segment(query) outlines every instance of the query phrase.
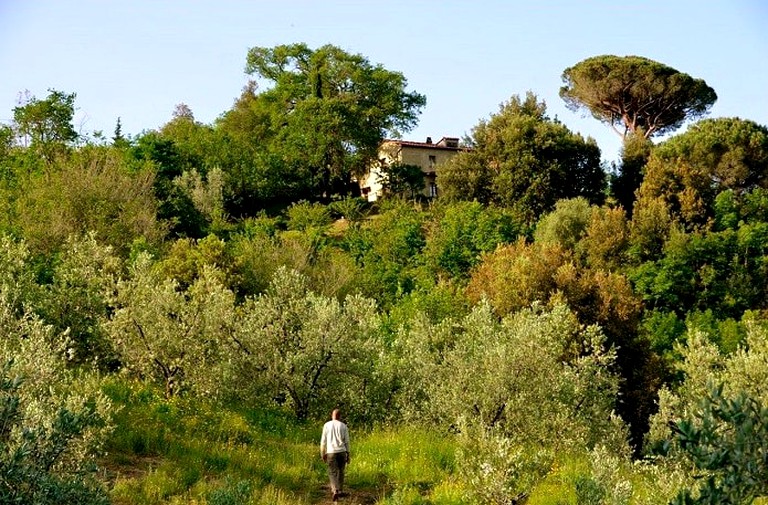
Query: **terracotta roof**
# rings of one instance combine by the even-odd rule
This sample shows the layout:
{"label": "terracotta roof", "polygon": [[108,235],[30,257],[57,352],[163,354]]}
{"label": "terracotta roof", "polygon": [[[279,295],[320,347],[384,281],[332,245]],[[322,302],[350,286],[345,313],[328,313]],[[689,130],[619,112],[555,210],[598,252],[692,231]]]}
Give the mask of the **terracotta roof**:
{"label": "terracotta roof", "polygon": [[452,147],[444,145],[438,145],[438,143],[430,143],[424,142],[410,141],[395,139],[385,139],[382,143],[394,143],[403,146],[413,147],[420,148],[437,149],[450,150],[465,150],[465,147],[459,146]]}

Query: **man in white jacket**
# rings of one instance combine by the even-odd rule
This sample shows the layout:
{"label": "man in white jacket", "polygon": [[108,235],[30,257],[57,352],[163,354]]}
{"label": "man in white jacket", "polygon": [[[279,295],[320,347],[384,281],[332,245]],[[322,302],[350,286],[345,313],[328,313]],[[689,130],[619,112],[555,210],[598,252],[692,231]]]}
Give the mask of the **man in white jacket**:
{"label": "man in white jacket", "polygon": [[350,459],[350,448],[348,428],[340,419],[341,415],[339,409],[334,409],[331,415],[331,420],[324,424],[320,444],[321,456],[323,461],[327,463],[329,474],[331,491],[333,496],[333,500],[337,501],[343,490],[345,468]]}

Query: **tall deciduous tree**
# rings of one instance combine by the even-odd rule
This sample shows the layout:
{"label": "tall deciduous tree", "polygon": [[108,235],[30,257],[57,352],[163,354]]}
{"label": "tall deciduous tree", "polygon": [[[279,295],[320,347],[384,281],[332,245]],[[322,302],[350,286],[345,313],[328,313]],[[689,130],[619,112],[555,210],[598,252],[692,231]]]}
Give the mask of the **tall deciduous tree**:
{"label": "tall deciduous tree", "polygon": [[600,151],[593,139],[585,139],[546,115],[546,105],[529,92],[524,100],[516,96],[501,106],[500,111],[488,120],[483,120],[473,129],[470,141],[472,149],[458,154],[442,167],[438,177],[443,196],[449,199],[472,200],[513,208],[519,216],[529,223],[533,223],[542,213],[551,210],[558,199],[582,196],[592,203],[601,203],[606,176],[600,165]]}
{"label": "tall deciduous tree", "polygon": [[33,149],[47,161],[51,161],[57,152],[77,139],[78,135],[72,124],[74,113],[74,107],[75,93],[68,94],[57,90],[51,89],[47,98],[41,100],[33,96],[26,97],[22,104],[14,108],[14,121],[16,132],[23,144]]}
{"label": "tall deciduous tree", "polygon": [[707,113],[717,98],[716,92],[701,79],[697,79],[661,63],[642,57],[605,55],[589,58],[565,70],[562,76],[565,85],[561,87],[560,95],[572,110],[587,109],[597,119],[610,125],[622,138],[641,129],[645,138],[670,132],[681,126],[686,120],[698,118]]}
{"label": "tall deciduous tree", "polygon": [[255,86],[249,86],[230,112],[222,119],[223,127],[254,146],[265,169],[262,173],[281,179],[288,175],[303,174],[303,180],[298,181],[298,187],[286,188],[288,196],[304,189],[304,196],[329,197],[333,194],[346,192],[352,175],[363,173],[371,159],[375,158],[379,144],[385,136],[395,136],[414,127],[420,110],[425,104],[425,97],[415,92],[406,91],[407,81],[403,75],[373,64],[361,55],[351,54],[330,44],[314,50],[301,43],[270,48],[256,47],[249,49],[245,71],[267,86],[265,90],[257,93]]}

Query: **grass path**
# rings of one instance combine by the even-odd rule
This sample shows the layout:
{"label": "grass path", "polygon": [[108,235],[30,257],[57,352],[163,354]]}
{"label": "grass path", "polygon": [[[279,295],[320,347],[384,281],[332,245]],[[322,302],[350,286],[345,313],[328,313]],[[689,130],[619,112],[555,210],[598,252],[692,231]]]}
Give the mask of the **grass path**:
{"label": "grass path", "polygon": [[[116,505],[218,505],[222,504],[289,505],[332,504],[326,466],[319,458],[320,421],[311,424],[297,423],[284,413],[269,410],[228,408],[192,399],[167,400],[155,388],[134,382],[115,380],[105,390],[118,407],[115,418],[116,428],[106,446],[107,454],[100,463],[113,501]],[[425,499],[435,503],[458,504],[461,489],[452,478],[456,445],[451,439],[431,431],[398,427],[369,430],[352,426],[353,459],[347,471],[346,495],[337,502],[346,505],[369,505],[393,503],[423,503]]]}
{"label": "grass path", "polygon": [[[345,496],[340,497],[337,503],[341,505],[375,505],[385,493],[385,489],[365,488],[347,488]],[[311,505],[330,504],[334,503],[331,498],[330,489],[327,484],[318,489],[316,495],[313,493]]]}

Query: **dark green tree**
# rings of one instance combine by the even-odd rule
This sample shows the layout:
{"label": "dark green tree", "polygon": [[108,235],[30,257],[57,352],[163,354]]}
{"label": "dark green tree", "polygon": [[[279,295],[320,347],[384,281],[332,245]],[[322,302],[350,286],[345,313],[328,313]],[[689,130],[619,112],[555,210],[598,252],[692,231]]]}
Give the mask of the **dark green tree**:
{"label": "dark green tree", "polygon": [[768,189],[768,128],[752,121],[735,118],[705,119],[693,125],[684,133],[673,137],[655,148],[648,161],[645,177],[639,191],[638,206],[646,206],[656,199],[663,201],[673,216],[682,222],[689,228],[710,225],[716,212],[716,199],[721,192],[732,191],[735,201],[739,202],[756,189]]}
{"label": "dark green tree", "polygon": [[388,308],[394,304],[398,298],[412,291],[416,285],[417,270],[422,260],[422,254],[425,244],[425,233],[424,228],[426,215],[413,205],[401,200],[393,199],[386,202],[381,214],[359,229],[349,229],[342,246],[355,260],[361,270],[356,278],[360,291],[365,295],[375,299],[381,306]]}
{"label": "dark green tree", "polygon": [[177,157],[176,161],[182,171],[196,171],[205,176],[212,167],[220,166],[226,163],[222,153],[226,148],[224,143],[211,126],[195,120],[192,110],[184,102],[176,105],[172,115],[172,119],[160,128],[158,133],[162,138],[173,142]]}
{"label": "dark green tree", "polygon": [[432,216],[426,227],[427,231],[426,243],[424,251],[424,261],[431,271],[431,277],[444,277],[448,279],[467,279],[472,268],[481,262],[482,254],[493,252],[499,245],[513,242],[521,233],[522,226],[516,223],[508,211],[485,205],[475,202],[458,202],[432,206]]}
{"label": "dark green tree", "polygon": [[14,134],[13,129],[9,126],[0,124],[0,161],[5,159],[9,155],[14,144]]}
{"label": "dark green tree", "polygon": [[546,105],[529,92],[524,100],[516,96],[501,106],[500,111],[489,119],[481,121],[473,130],[469,141],[471,149],[458,154],[443,166],[439,174],[439,183],[445,197],[451,200],[476,200],[514,209],[523,221],[533,224],[541,214],[552,209],[557,200],[582,196],[592,203],[600,204],[604,198],[605,175],[600,165],[600,151],[594,140],[581,137],[556,120],[550,119],[546,114]]}
{"label": "dark green tree", "polygon": [[589,58],[565,70],[561,76],[565,85],[560,89],[560,95],[571,110],[586,109],[598,120],[609,125],[622,137],[641,131],[645,138],[669,133],[680,127],[685,121],[706,115],[717,98],[716,92],[701,79],[697,79],[661,63],[643,57],[603,55]]}
{"label": "dark green tree", "polygon": [[116,123],[113,136],[112,141],[113,146],[120,148],[128,147],[130,144],[129,140],[123,135],[121,118],[118,116]]}
{"label": "dark green tree", "polygon": [[731,397],[724,395],[722,385],[709,384],[708,395],[701,400],[697,410],[673,424],[673,443],[679,447],[701,473],[700,482],[696,494],[688,489],[682,490],[671,504],[676,505],[737,505],[753,503],[754,498],[768,494],[768,461],[765,456],[768,445],[768,408],[756,399],[743,392]]}
{"label": "dark green tree", "polygon": [[189,195],[174,181],[182,175],[185,167],[183,158],[174,141],[155,131],[150,131],[139,136],[131,150],[131,154],[137,161],[148,162],[154,168],[155,174],[153,185],[154,192],[159,204],[158,211],[158,217],[170,224],[171,231],[175,236],[198,238],[205,236],[207,224],[205,218],[200,211],[196,209]]}
{"label": "dark green tree", "polygon": [[425,96],[406,91],[407,81],[403,75],[373,64],[361,55],[350,54],[330,44],[314,50],[302,43],[271,48],[257,47],[249,49],[245,71],[268,86],[258,93],[255,84],[248,86],[233,108],[222,118],[222,127],[256,154],[252,174],[267,179],[258,190],[265,196],[324,198],[351,192],[351,178],[353,174],[362,175],[376,155],[379,144],[385,136],[396,136],[414,127],[419,113],[425,102]]}
{"label": "dark green tree", "polygon": [[607,124],[624,139],[619,173],[612,181],[612,193],[631,216],[636,190],[643,180],[643,170],[650,152],[650,138],[676,130],[686,121],[700,117],[708,113],[717,96],[714,90],[701,79],[697,79],[661,63],[642,57],[605,55],[589,58],[565,70],[562,76],[564,84],[560,90],[560,95],[570,110],[587,110],[598,120]]}
{"label": "dark green tree", "polygon": [[626,136],[621,151],[621,156],[618,174],[612,177],[610,183],[612,195],[627,212],[631,216],[635,201],[635,193],[643,181],[644,170],[653,146],[650,140],[645,137],[641,130],[636,133],[631,133]]}
{"label": "dark green tree", "polygon": [[385,194],[393,196],[398,195],[414,199],[424,191],[424,174],[420,166],[416,165],[396,163],[381,168],[382,175],[381,180],[382,186]]}

